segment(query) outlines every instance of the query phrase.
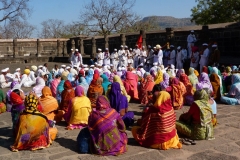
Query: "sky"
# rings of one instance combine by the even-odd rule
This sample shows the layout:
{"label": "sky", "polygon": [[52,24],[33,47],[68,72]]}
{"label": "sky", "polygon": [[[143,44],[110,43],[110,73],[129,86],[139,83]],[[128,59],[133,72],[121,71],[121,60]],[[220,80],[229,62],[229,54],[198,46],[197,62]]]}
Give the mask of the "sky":
{"label": "sky", "polygon": [[[78,21],[80,16],[80,12],[82,7],[90,2],[90,0],[30,0],[29,6],[32,8],[32,13],[30,18],[28,18],[28,22],[33,25],[40,29],[41,23],[42,22],[49,19],[56,19],[63,20],[66,24],[74,21]],[[133,7],[133,11],[139,15],[143,17],[150,16],[172,16],[178,18],[189,18],[191,14],[191,10],[197,3],[193,0],[136,0],[135,6]]]}

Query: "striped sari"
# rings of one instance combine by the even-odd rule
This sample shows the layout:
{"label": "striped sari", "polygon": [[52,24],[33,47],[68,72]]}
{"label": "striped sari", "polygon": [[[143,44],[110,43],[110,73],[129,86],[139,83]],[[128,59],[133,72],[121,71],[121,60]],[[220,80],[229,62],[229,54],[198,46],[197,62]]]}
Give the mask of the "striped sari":
{"label": "striped sari", "polygon": [[181,148],[182,146],[180,142],[179,141],[175,125],[176,117],[174,110],[172,106],[170,94],[165,91],[161,91],[160,93],[159,91],[158,97],[154,105],[146,109],[145,113],[143,114],[141,127],[133,127],[132,129],[132,133],[135,140],[139,142],[141,146],[155,148],[166,150],[170,148]]}

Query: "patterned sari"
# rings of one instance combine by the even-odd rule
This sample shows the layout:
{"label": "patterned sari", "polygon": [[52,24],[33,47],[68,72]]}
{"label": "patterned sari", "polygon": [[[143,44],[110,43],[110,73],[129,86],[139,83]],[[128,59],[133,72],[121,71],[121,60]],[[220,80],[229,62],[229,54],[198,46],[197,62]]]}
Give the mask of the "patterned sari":
{"label": "patterned sari", "polygon": [[186,89],[186,93],[182,96],[184,96],[184,103],[188,105],[191,105],[193,102],[194,101],[193,96],[194,92],[193,87],[189,80],[187,75],[183,73],[182,75],[181,73],[179,80],[180,78],[180,80],[184,85]]}
{"label": "patterned sari", "polygon": [[208,96],[207,92],[203,89],[195,92],[194,97],[194,102],[191,106],[188,112],[181,115],[179,119],[180,120],[176,122],[176,127],[179,133],[183,134],[184,135],[193,139],[200,140],[205,140],[203,139],[209,140],[214,139],[213,134],[213,127],[212,120],[213,118],[212,109],[208,101]]}
{"label": "patterned sari", "polygon": [[2,102],[6,99],[5,98],[4,94],[2,90],[0,90],[0,114],[6,112],[6,104]]}
{"label": "patterned sari", "polygon": [[138,79],[137,75],[129,71],[127,71],[126,74],[126,79],[124,80],[123,81],[124,86],[128,95],[130,95],[131,98],[137,100],[139,99],[138,94]]}
{"label": "patterned sari", "polygon": [[17,133],[16,138],[14,143],[11,147],[12,151],[25,150],[33,150],[42,149],[50,146],[51,141],[49,133],[49,126],[47,117],[41,113],[37,110],[38,101],[36,96],[31,94],[25,98],[25,110],[21,113],[17,127]]}
{"label": "patterned sari", "polygon": [[135,140],[139,142],[141,146],[166,150],[170,148],[181,148],[182,146],[180,142],[179,141],[175,125],[176,117],[176,116],[171,103],[171,98],[169,94],[165,91],[161,91],[158,95],[157,99],[153,106],[151,106],[147,108],[142,118],[142,122],[141,127],[137,127],[137,126],[132,128],[132,133]]}
{"label": "patterned sari", "polygon": [[127,141],[128,141],[124,123],[121,117],[118,112],[114,109],[111,108],[109,103],[105,97],[103,96],[99,96],[96,103],[96,111],[94,111],[90,114],[88,124],[88,128],[90,132],[91,138],[91,150],[94,154],[103,155],[101,156],[112,155],[119,155],[127,151]]}

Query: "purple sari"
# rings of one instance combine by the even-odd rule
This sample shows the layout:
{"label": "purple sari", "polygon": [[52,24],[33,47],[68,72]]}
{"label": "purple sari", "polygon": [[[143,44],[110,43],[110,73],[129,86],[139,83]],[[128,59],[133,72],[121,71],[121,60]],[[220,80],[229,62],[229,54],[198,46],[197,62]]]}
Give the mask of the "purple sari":
{"label": "purple sari", "polygon": [[[122,95],[120,85],[118,82],[113,82],[115,83],[112,83],[110,92],[109,93],[109,99],[111,107],[115,109],[118,113],[122,110],[126,110],[128,107],[128,102],[126,96]],[[134,113],[129,111],[125,113],[125,114],[122,118],[124,122],[127,127],[131,126],[134,122],[133,117],[134,119]]]}
{"label": "purple sari", "polygon": [[209,77],[207,73],[203,72],[200,74],[199,81],[198,85],[197,83],[196,89],[199,90],[204,88],[208,88],[212,91],[210,92],[213,92],[213,90]]}

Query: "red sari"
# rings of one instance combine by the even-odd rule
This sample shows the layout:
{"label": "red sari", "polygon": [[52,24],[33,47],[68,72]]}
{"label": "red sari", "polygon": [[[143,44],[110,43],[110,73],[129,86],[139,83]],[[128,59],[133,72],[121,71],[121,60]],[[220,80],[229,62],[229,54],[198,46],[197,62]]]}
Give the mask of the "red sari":
{"label": "red sari", "polygon": [[143,81],[140,85],[139,94],[140,103],[143,104],[147,104],[149,100],[149,95],[148,93],[152,91],[155,84],[151,75],[148,75]]}
{"label": "red sari", "polygon": [[124,86],[128,95],[132,96],[130,97],[136,100],[138,100],[139,99],[138,94],[138,89],[137,91],[138,85],[138,76],[135,74],[129,71],[127,71],[126,76],[126,80],[123,81]]}
{"label": "red sari", "polygon": [[75,92],[72,86],[70,81],[68,80],[64,82],[64,89],[61,94],[61,99],[62,97],[60,105],[60,109],[65,111],[66,112],[68,111],[68,107],[70,100],[72,100],[75,96]]}

